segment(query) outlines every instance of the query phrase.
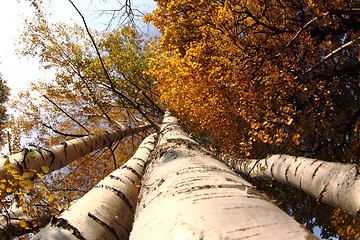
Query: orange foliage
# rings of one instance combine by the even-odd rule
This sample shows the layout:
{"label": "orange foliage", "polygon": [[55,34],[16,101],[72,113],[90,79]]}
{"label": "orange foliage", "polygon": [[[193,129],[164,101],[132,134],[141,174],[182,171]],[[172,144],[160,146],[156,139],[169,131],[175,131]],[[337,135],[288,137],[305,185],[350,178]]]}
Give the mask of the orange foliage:
{"label": "orange foliage", "polygon": [[359,163],[360,143],[360,110],[358,102],[360,97],[359,66],[359,44],[356,42],[360,32],[360,21],[359,12],[355,3],[344,0],[331,1],[317,0],[252,0],[248,1],[212,0],[157,0],[158,7],[151,15],[147,15],[145,19],[157,26],[162,34],[160,41],[154,46],[149,57],[150,68],[146,73],[157,80],[156,88],[164,104],[174,111],[199,140],[212,143],[212,147],[220,151],[230,152],[239,156],[263,157],[275,153],[285,153],[310,157],[331,161]]}
{"label": "orange foliage", "polygon": [[[360,93],[357,82],[351,75],[358,65],[358,45],[352,45],[349,51],[345,51],[331,60],[323,62],[320,66],[315,66],[325,56],[356,37],[357,28],[349,23],[349,19],[358,21],[344,1],[258,1],[189,1],[158,1],[159,8],[146,17],[146,21],[152,21],[163,34],[157,47],[154,47],[150,62],[151,68],[147,73],[157,79],[157,89],[164,103],[171,109],[175,111],[184,122],[190,123],[192,131],[197,135],[205,133],[211,136],[223,150],[233,150],[238,154],[258,157],[273,152],[308,154],[329,160],[358,161],[358,151],[344,152],[340,145],[349,144],[354,148],[359,141],[348,141],[348,134],[358,136],[357,123],[357,97]],[[349,123],[349,119],[343,119],[350,112],[352,125],[350,133],[345,125]],[[345,19],[342,14],[349,13]],[[328,147],[335,150],[329,152]]]}

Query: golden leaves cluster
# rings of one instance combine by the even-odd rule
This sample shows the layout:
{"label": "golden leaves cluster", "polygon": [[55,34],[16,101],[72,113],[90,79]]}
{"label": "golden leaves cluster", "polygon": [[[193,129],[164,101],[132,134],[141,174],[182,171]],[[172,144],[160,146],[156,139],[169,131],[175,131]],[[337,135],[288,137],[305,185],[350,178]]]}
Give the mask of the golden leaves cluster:
{"label": "golden leaves cluster", "polygon": [[[52,193],[42,181],[44,175],[48,170],[47,166],[42,167],[44,173],[39,173],[34,171],[24,172],[20,174],[14,169],[14,165],[10,163],[9,158],[4,156],[6,160],[4,165],[3,165],[6,170],[6,177],[0,181],[0,194],[2,198],[1,203],[3,208],[2,209],[7,218],[7,212],[12,210],[12,206],[16,205],[16,207],[21,209],[26,217],[18,219],[20,222],[20,226],[26,229],[32,229],[36,228],[41,224],[36,220],[36,216],[40,216],[42,213],[34,206],[46,206],[49,211],[57,209],[57,196]],[[27,151],[27,157],[31,159],[34,151]],[[57,213],[57,211],[53,211],[53,215]]]}
{"label": "golden leaves cluster", "polygon": [[[357,63],[357,47],[353,45],[353,52],[346,52],[333,60],[322,65],[309,74],[305,74],[306,70],[314,66],[326,55],[341,46],[344,42],[343,37],[355,38],[354,30],[335,12],[348,8],[345,1],[267,1],[256,0],[250,1],[194,1],[159,1],[157,10],[151,15],[146,16],[145,20],[150,21],[160,29],[162,37],[154,49],[150,61],[151,68],[147,73],[157,79],[157,88],[162,100],[185,121],[189,123],[196,134],[206,133],[226,149],[236,149],[237,154],[259,156],[270,147],[273,151],[302,152],[322,148],[321,143],[329,137],[340,143],[339,132],[331,133],[328,129],[334,129],[336,125],[346,124],[341,116],[347,111],[356,111],[356,96],[360,92],[353,83],[351,87],[353,98],[339,93],[339,89],[346,92],[346,84],[341,82],[340,77],[351,79],[338,71],[339,66],[355,68]],[[319,157],[326,159],[331,157],[324,149],[319,149]],[[338,102],[333,98],[348,99],[352,108]],[[355,154],[349,154],[353,157],[340,154],[339,157],[355,160]],[[315,22],[309,28],[305,25],[311,21]],[[335,121],[329,122],[329,117],[333,117]],[[341,106],[347,110],[341,111]],[[310,129],[316,129],[316,134]],[[325,34],[324,40],[321,34]]]}

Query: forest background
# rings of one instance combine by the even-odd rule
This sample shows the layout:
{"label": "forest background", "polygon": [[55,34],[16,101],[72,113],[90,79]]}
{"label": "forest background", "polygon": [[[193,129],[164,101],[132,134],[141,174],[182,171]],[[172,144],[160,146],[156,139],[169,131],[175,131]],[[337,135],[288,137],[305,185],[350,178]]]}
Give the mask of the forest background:
{"label": "forest background", "polygon": [[[234,156],[246,158],[260,158],[277,153],[316,158],[323,160],[357,164],[359,152],[359,109],[358,105],[359,81],[358,33],[359,23],[357,5],[352,1],[253,1],[247,5],[242,5],[240,1],[184,1],[180,3],[159,1],[159,9],[145,18],[159,28],[162,38],[149,46],[137,28],[129,24],[125,27],[108,31],[92,31],[105,60],[105,64],[118,88],[136,100],[155,119],[160,119],[161,115],[147,100],[143,93],[149,94],[163,108],[168,107],[182,122],[184,128],[191,132],[196,140],[216,152],[227,152]],[[20,95],[21,100],[13,104],[22,114],[9,122],[9,141],[6,146],[10,152],[20,151],[24,146],[19,137],[31,139],[31,146],[48,146],[74,136],[100,132],[111,127],[117,121],[124,125],[134,126],[145,121],[136,111],[123,102],[113,100],[106,90],[107,81],[85,28],[80,23],[74,26],[51,24],[42,12],[36,13],[36,20],[28,22],[27,29],[23,36],[24,44],[21,54],[37,57],[45,68],[55,69],[53,83],[38,81]],[[53,174],[36,187],[42,191],[34,194],[49,196],[42,200],[51,207],[60,209],[80,196],[131,155],[144,135],[140,135],[127,140],[117,148],[95,154],[71,165],[68,169]],[[277,200],[277,204],[310,229],[321,225],[323,237],[338,236],[351,239],[358,233],[359,222],[338,210],[327,206],[297,190],[281,184],[260,182],[250,176],[251,181],[261,190]],[[87,126],[66,117],[61,109]],[[97,78],[104,78],[102,88],[98,86]],[[34,204],[33,200],[25,196],[22,201]],[[50,194],[58,193],[61,199],[50,198]],[[126,48],[117,48],[118,43]],[[88,161],[96,157],[97,161]]]}

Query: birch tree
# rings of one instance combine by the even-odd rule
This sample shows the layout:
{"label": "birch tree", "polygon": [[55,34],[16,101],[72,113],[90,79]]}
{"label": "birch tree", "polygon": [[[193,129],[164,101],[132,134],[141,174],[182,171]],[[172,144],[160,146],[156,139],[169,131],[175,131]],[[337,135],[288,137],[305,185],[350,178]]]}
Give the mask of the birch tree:
{"label": "birch tree", "polygon": [[138,133],[150,128],[150,125],[138,126],[140,127],[130,128],[126,127],[115,130],[106,131],[100,134],[92,135],[67,141],[49,148],[41,148],[30,151],[25,149],[20,153],[14,154],[9,157],[3,157],[0,162],[0,179],[6,178],[7,173],[7,169],[4,165],[11,164],[20,176],[27,172],[33,171],[38,173],[43,172],[49,173],[62,168],[77,159],[93,151],[103,148],[108,147],[127,136]]}
{"label": "birch tree", "polygon": [[360,190],[360,180],[358,174],[358,167],[352,164],[334,163],[313,159],[284,155],[276,155],[270,156],[264,159],[238,159],[223,155],[222,159],[232,168],[237,172],[246,175],[257,178],[261,180],[273,180],[287,184],[298,188],[322,202],[326,203],[341,209],[346,212],[359,219],[360,217],[360,200],[359,196]]}
{"label": "birch tree", "polygon": [[[21,128],[22,136],[32,137],[31,149],[3,159],[3,172],[9,172],[18,179],[11,189],[7,185],[8,179],[6,175],[0,185],[3,195],[8,195],[7,199],[3,199],[4,223],[8,223],[4,228],[16,226],[12,215],[7,213],[15,212],[8,206],[15,202],[19,202],[17,210],[28,207],[34,210],[33,205],[40,201],[54,209],[66,205],[75,198],[81,196],[99,180],[112,171],[112,165],[122,164],[126,156],[135,149],[142,135],[134,135],[120,144],[120,140],[132,133],[138,133],[150,128],[150,126],[137,127],[141,124],[146,124],[146,115],[157,115],[154,95],[151,91],[151,81],[142,75],[142,69],[147,65],[144,56],[147,45],[134,26],[126,26],[102,33],[75,24],[71,26],[64,24],[49,24],[40,10],[33,21],[28,22],[28,30],[23,34],[24,45],[23,54],[29,56],[39,56],[44,68],[54,68],[56,72],[55,78],[51,83],[39,81],[31,85],[28,91],[20,94],[17,103],[13,104],[22,114],[16,123],[12,125],[13,129]],[[46,180],[33,182],[33,176],[60,169],[70,163],[66,169],[49,175]],[[82,138],[62,143],[48,149],[44,146],[66,140],[70,137],[89,135]],[[132,128],[110,131],[104,134],[94,135],[106,129],[113,129],[121,123]],[[38,230],[30,224],[37,222],[37,218],[27,226],[23,217],[22,226]],[[13,134],[18,144],[20,136]],[[91,150],[93,154],[82,157]],[[46,190],[33,190],[34,187]],[[16,151],[9,147],[10,153]],[[21,200],[17,199],[21,193]],[[12,148],[16,145],[11,142]],[[73,160],[83,157],[78,161]],[[41,186],[37,185],[41,181]]]}
{"label": "birch tree", "polygon": [[177,119],[166,114],[161,126],[159,138],[157,142],[149,164],[145,167],[145,173],[141,183],[139,202],[136,209],[134,225],[130,236],[131,240],[144,239],[238,239],[242,238],[263,239],[317,239],[293,219],[269,201],[266,196],[261,194],[250,184],[234,173],[223,163],[215,159],[198,144],[182,131],[177,124]]}
{"label": "birch tree", "polygon": [[141,178],[143,174],[144,165],[147,161],[151,151],[153,150],[156,135],[149,135],[140,145],[138,149],[131,159],[130,159],[122,166],[100,182],[90,191],[60,215],[52,220],[47,226],[34,237],[34,239],[42,239],[46,240],[59,239],[127,239],[132,227],[133,217],[137,202]]}
{"label": "birch tree", "polygon": [[[34,186],[33,182],[35,177],[42,173],[49,173],[59,169],[91,152],[101,148],[107,148],[125,137],[148,129],[151,125],[144,125],[139,127],[131,128],[125,127],[95,135],[74,139],[51,147],[47,149],[40,149],[32,151],[28,151],[24,150],[23,153],[15,154],[2,159],[4,161],[2,175],[3,179],[0,185],[3,208],[6,195],[13,192],[17,192],[13,197],[11,206],[3,209],[0,219],[0,239],[7,239],[11,236],[19,236],[40,228],[46,225],[50,220],[53,215],[57,215],[59,210],[54,210],[54,207],[39,204],[39,203],[29,206],[19,205],[18,202],[22,198],[28,198],[34,194],[28,193],[26,188],[33,189]],[[14,191],[5,191],[5,189],[10,189],[14,187]],[[15,190],[20,186],[22,190]],[[48,194],[43,191],[42,194]],[[145,142],[142,146],[146,146]],[[125,166],[126,169],[131,169]]]}
{"label": "birch tree", "polygon": [[[36,214],[32,215],[25,211],[14,202],[9,208],[5,210],[3,214],[0,215],[0,240],[6,240],[11,239],[15,236],[21,236],[33,231],[34,230],[44,226],[49,222],[52,216],[51,210],[44,206],[35,206],[33,207]],[[32,229],[25,227],[26,223],[34,223],[39,223]]]}

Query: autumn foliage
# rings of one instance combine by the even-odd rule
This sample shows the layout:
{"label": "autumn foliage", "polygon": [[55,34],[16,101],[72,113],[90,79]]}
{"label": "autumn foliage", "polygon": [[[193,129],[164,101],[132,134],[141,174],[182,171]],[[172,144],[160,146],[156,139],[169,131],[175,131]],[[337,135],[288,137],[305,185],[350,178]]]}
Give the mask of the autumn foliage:
{"label": "autumn foliage", "polygon": [[[158,45],[153,48],[148,74],[157,79],[156,89],[161,95],[161,100],[182,119],[184,123],[200,141],[211,143],[211,147],[220,151],[226,151],[242,157],[263,157],[268,154],[281,153],[312,157],[324,160],[359,164],[360,141],[359,137],[360,111],[358,101],[360,96],[359,79],[359,47],[360,13],[355,1],[277,0],[227,1],[197,0],[173,1],[157,0],[158,8],[150,15],[146,16],[146,20],[158,27],[162,35]],[[301,219],[303,215],[299,214],[298,219],[311,225],[311,221]],[[350,220],[354,230],[360,225]],[[346,231],[338,230],[340,236],[346,236]],[[336,219],[344,218],[333,217],[336,226]]]}
{"label": "autumn foliage", "polygon": [[[120,92],[126,95],[147,111],[149,115],[154,114],[153,107],[143,95],[155,96],[150,91],[152,83],[140,73],[146,68],[146,61],[145,56],[147,45],[142,37],[134,26],[126,26],[112,31],[98,32],[90,30],[110,78],[107,78],[100,60],[85,28],[78,25],[70,26],[66,24],[50,24],[42,12],[37,12],[36,17],[28,22],[22,37],[23,48],[19,50],[19,54],[28,57],[38,57],[42,68],[51,69],[54,76],[52,81],[45,81],[41,80],[33,81],[28,90],[20,93],[17,100],[11,103],[11,107],[17,111],[17,118],[12,120],[8,129],[11,133],[9,139],[9,144],[4,148],[10,154],[21,151],[31,153],[33,149],[44,148],[77,137],[99,133],[110,129],[144,124],[144,119],[130,104],[116,94],[108,87],[110,83]],[[49,213],[57,215],[69,206],[71,202],[82,196],[107,175],[131,157],[137,146],[146,134],[144,132],[115,143],[108,148],[101,149],[93,152],[72,163],[64,168],[45,176],[34,172],[19,175],[12,169],[10,164],[6,165],[12,178],[0,181],[0,193],[5,196],[2,202],[5,215],[14,202],[31,216],[36,216],[35,206],[45,206]],[[35,231],[39,229],[39,223],[35,221],[27,221],[23,220],[20,225],[30,231]]]}
{"label": "autumn foliage", "polygon": [[[359,164],[360,148],[360,116],[359,49],[360,11],[358,1],[334,0],[156,0],[158,7],[153,13],[145,17],[145,21],[151,22],[160,30],[161,38],[157,41],[145,41],[135,26],[128,26],[110,31],[98,32],[79,25],[50,24],[41,11],[37,11],[37,18],[27,22],[27,28],[21,38],[26,44],[20,53],[28,57],[38,57],[43,67],[56,70],[55,77],[51,83],[39,81],[33,83],[28,91],[20,94],[20,100],[12,105],[22,114],[10,124],[12,129],[10,152],[19,151],[21,147],[21,136],[32,140],[31,146],[41,147],[54,144],[69,138],[103,131],[122,124],[131,126],[140,124],[145,121],[134,106],[120,95],[125,95],[154,119],[159,120],[162,114],[157,105],[166,107],[179,117],[185,127],[196,139],[216,152],[226,152],[239,157],[258,158],[277,153],[317,158],[323,160]],[[0,185],[0,190],[19,196],[21,204],[44,204],[59,212],[66,208],[69,202],[80,196],[131,155],[143,136],[137,136],[109,149],[101,150],[83,158],[64,169],[34,183],[28,181],[30,176],[17,176],[14,172],[13,187]],[[321,224],[323,237],[337,236],[350,239],[358,237],[359,222],[340,211],[324,206],[316,200],[287,186],[271,183],[265,185],[254,181],[255,185],[277,200],[277,204],[310,229]],[[29,1],[38,9],[42,1]],[[37,223],[23,223],[25,228],[33,224]]]}

